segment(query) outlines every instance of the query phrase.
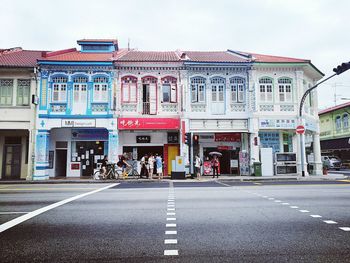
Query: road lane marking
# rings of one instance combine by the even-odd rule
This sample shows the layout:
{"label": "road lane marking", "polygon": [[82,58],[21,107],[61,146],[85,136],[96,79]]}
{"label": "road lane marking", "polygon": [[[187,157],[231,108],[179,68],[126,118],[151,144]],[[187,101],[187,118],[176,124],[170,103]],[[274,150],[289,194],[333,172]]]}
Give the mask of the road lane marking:
{"label": "road lane marking", "polygon": [[349,232],[350,231],[350,227],[340,227],[338,228],[344,231]]}
{"label": "road lane marking", "polygon": [[280,203],[283,201],[277,200],[273,201],[275,202]]}
{"label": "road lane marking", "polygon": [[324,220],[322,221],[328,224],[336,224],[338,223],[332,220]]}
{"label": "road lane marking", "polygon": [[230,185],[219,181],[215,181],[215,183],[217,183],[223,185],[227,187],[233,187]]}
{"label": "road lane marking", "polygon": [[176,213],[172,212],[167,212],[167,215],[171,215],[172,216],[176,215]]}
{"label": "road lane marking", "polygon": [[176,221],[176,218],[166,218],[167,221]]}
{"label": "road lane marking", "polygon": [[309,211],[307,210],[299,210],[300,212],[305,213],[309,213]]}
{"label": "road lane marking", "polygon": [[164,250],[164,255],[173,256],[177,256],[178,254],[178,250]]}
{"label": "road lane marking", "polygon": [[61,190],[68,191],[73,190],[71,191],[80,190],[87,190],[98,189],[95,187],[89,187],[87,188],[1,188],[0,191],[27,191],[50,190]]}
{"label": "road lane marking", "polygon": [[177,242],[178,244],[177,239],[165,239],[164,242],[164,244],[177,244]]}
{"label": "road lane marking", "polygon": [[0,212],[0,215],[13,214],[26,214],[30,212]]}
{"label": "road lane marking", "polygon": [[41,214],[50,210],[58,207],[73,201],[92,194],[108,189],[115,186],[119,185],[121,183],[115,183],[83,194],[82,194],[66,199],[63,200],[50,205],[36,210],[28,213],[12,220],[0,225],[0,233],[21,223]]}
{"label": "road lane marking", "polygon": [[298,206],[291,206],[289,207],[294,209],[299,208]]}
{"label": "road lane marking", "polygon": [[289,203],[282,203],[282,205],[289,205]]}
{"label": "road lane marking", "polygon": [[268,200],[274,200],[274,198],[268,198]]}
{"label": "road lane marking", "polygon": [[175,211],[175,208],[167,208],[167,211]]}
{"label": "road lane marking", "polygon": [[166,224],[166,227],[176,227],[176,224],[170,223],[171,224]]}
{"label": "road lane marking", "polygon": [[316,218],[321,218],[323,216],[319,215],[310,215],[311,217]]}

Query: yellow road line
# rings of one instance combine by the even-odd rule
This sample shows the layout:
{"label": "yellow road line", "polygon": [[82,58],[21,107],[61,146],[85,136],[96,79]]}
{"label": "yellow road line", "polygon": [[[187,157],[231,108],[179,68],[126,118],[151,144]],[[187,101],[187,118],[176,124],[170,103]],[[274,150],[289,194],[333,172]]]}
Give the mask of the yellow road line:
{"label": "yellow road line", "polygon": [[340,182],[349,182],[350,184],[350,180],[337,180]]}

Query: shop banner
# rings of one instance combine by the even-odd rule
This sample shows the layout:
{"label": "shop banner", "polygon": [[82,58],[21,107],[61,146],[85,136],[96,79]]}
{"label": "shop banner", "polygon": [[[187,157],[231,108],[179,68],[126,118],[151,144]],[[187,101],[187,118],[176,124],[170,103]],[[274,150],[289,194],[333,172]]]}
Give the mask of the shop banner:
{"label": "shop banner", "polygon": [[215,133],[215,141],[233,142],[240,142],[241,140],[241,134],[239,133]]}
{"label": "shop banner", "polygon": [[180,119],[170,118],[119,118],[118,121],[118,129],[121,130],[172,130],[176,130],[180,129]]}

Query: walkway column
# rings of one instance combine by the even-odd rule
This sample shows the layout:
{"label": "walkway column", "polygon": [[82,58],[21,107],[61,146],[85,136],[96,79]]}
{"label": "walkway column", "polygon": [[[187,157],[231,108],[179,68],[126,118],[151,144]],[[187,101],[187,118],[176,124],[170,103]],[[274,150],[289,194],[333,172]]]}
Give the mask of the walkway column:
{"label": "walkway column", "polygon": [[49,179],[48,169],[49,167],[49,151],[50,135],[50,131],[48,130],[37,130],[36,133],[35,154],[35,165],[34,169],[33,180],[45,180]]}
{"label": "walkway column", "polygon": [[314,171],[315,175],[321,175],[323,174],[322,167],[321,154],[320,141],[320,137],[319,133],[314,133],[313,136],[313,144],[314,162],[314,166],[315,164]]}
{"label": "walkway column", "polygon": [[119,141],[118,130],[109,130],[108,133],[108,158],[109,162],[116,163],[118,162],[118,151]]}

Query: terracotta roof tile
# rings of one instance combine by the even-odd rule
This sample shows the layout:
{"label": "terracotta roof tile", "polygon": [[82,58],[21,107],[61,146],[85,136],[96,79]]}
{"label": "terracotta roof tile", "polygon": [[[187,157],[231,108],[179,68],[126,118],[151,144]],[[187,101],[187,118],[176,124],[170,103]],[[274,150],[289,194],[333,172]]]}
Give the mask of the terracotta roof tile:
{"label": "terracotta roof tile", "polygon": [[124,55],[119,58],[118,61],[123,62],[176,62],[180,61],[180,59],[176,52],[172,51],[139,51],[131,50]]}
{"label": "terracotta roof tile", "polygon": [[318,115],[320,115],[330,112],[340,109],[347,107],[350,107],[350,102],[347,102],[345,103],[331,107],[323,110],[319,111]]}
{"label": "terracotta roof tile", "polygon": [[297,62],[305,63],[310,62],[310,60],[304,59],[294,58],[278,56],[267,55],[254,53],[247,52],[233,51],[234,52],[247,56],[251,56],[253,61],[255,62],[259,62],[274,63],[272,62],[279,63],[299,63]]}
{"label": "terracotta roof tile", "polygon": [[27,50],[23,50],[19,48],[15,49],[3,49],[0,53],[0,67],[35,67],[37,63],[37,60],[42,58],[42,51]]}
{"label": "terracotta roof tile", "polygon": [[234,54],[227,51],[184,51],[184,52],[187,56],[189,61],[198,62],[227,62],[249,62],[249,59]]}
{"label": "terracotta roof tile", "polygon": [[[91,52],[82,52],[78,51],[75,49],[66,49],[68,50],[57,51],[48,53],[46,57],[41,60],[50,61],[58,61],[77,62],[81,61],[82,62],[86,61],[89,62],[110,62],[118,58],[124,54],[128,50],[124,49],[121,49],[115,52],[100,53],[98,52],[95,53]],[[56,54],[51,54],[54,53]]]}

